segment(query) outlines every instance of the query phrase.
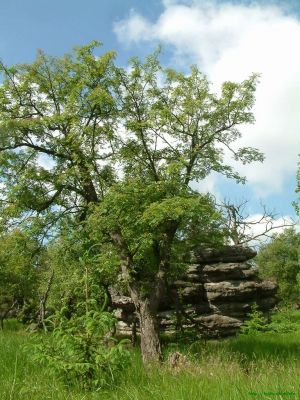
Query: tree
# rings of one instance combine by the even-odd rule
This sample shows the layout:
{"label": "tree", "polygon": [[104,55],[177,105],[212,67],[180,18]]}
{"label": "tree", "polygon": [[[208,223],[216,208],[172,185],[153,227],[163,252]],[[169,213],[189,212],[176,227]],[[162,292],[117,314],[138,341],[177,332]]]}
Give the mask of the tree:
{"label": "tree", "polygon": [[[94,214],[94,232],[100,231],[100,238],[109,237],[116,245],[121,256],[123,277],[127,283],[139,317],[141,333],[141,346],[144,361],[159,360],[161,356],[161,351],[156,316],[158,308],[165,294],[168,281],[178,265],[178,260],[174,259],[177,245],[181,238],[185,239],[189,238],[190,228],[198,225],[198,242],[207,243],[212,236],[213,227],[219,219],[210,199],[190,189],[189,184],[194,179],[202,179],[213,170],[240,181],[243,179],[228,165],[224,164],[222,155],[224,147],[233,154],[234,158],[245,163],[262,159],[261,154],[254,149],[244,148],[235,151],[231,144],[241,135],[236,128],[238,124],[254,122],[250,111],[253,104],[256,75],[240,84],[224,83],[220,98],[210,93],[207,79],[194,66],[188,76],[161,68],[155,57],[149,57],[143,65],[137,58],[132,60],[130,73],[118,68],[117,75],[119,82],[117,98],[122,114],[126,135],[120,137],[120,163],[123,167],[124,175],[121,183],[114,185]],[[158,84],[158,72],[164,78],[162,86]]]}
{"label": "tree", "polygon": [[257,263],[261,277],[276,281],[279,287],[279,294],[282,300],[288,303],[299,302],[300,284],[300,234],[296,232],[294,228],[290,228],[279,234],[275,234],[272,241],[262,246],[257,257]]}
{"label": "tree", "polygon": [[19,230],[15,230],[8,233],[2,233],[0,236],[0,303],[1,313],[0,317],[2,330],[4,320],[11,311],[22,310],[23,307],[30,306],[35,306],[38,300],[38,295],[37,288],[39,279],[40,255],[38,251],[39,247],[38,243]]}
{"label": "tree", "polygon": [[[76,49],[74,54],[60,59],[47,57],[41,51],[33,64],[10,67],[2,66],[5,78],[0,90],[0,143],[1,157],[0,164],[5,190],[2,202],[4,216],[10,220],[23,217],[26,221],[38,220],[41,227],[55,226],[53,233],[58,232],[66,219],[70,223],[80,221],[93,240],[97,239],[101,255],[107,259],[117,251],[125,282],[136,307],[140,322],[143,360],[147,362],[161,360],[161,351],[156,312],[165,293],[168,282],[182,265],[178,249],[191,246],[196,240],[204,244],[210,241],[223,223],[210,197],[193,191],[189,185],[192,180],[201,180],[213,170],[241,182],[245,180],[222,158],[225,151],[241,162],[263,161],[262,153],[252,148],[238,148],[235,143],[241,135],[237,128],[240,124],[253,123],[252,109],[257,79],[256,74],[241,83],[224,82],[220,96],[211,93],[208,81],[194,66],[188,76],[160,66],[156,53],[143,62],[132,58],[129,71],[113,65],[114,52],[95,57],[93,52],[97,42]],[[41,156],[43,161],[51,159],[51,165],[46,168],[41,165]]]}

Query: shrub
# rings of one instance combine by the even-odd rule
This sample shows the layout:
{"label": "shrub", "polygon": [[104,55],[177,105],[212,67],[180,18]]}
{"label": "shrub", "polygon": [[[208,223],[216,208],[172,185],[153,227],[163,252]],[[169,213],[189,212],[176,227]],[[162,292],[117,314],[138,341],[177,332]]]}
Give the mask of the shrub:
{"label": "shrub", "polygon": [[97,389],[111,384],[115,381],[119,374],[129,364],[129,352],[124,347],[122,342],[117,342],[110,334],[115,322],[114,318],[110,313],[102,311],[91,310],[83,315],[73,315],[69,320],[66,316],[67,307],[63,307],[60,311],[56,313],[52,321],[56,326],[53,331],[50,340],[44,341],[37,347],[36,358],[41,361],[46,362],[48,367],[63,378],[68,384],[77,382],[82,388],[89,389]]}
{"label": "shrub", "polygon": [[281,333],[288,333],[296,331],[300,329],[299,318],[299,317],[296,312],[296,319],[295,316],[295,312],[292,310],[288,308],[284,308],[279,311],[272,316],[272,320],[269,326],[269,329],[274,332]]}
{"label": "shrub", "polygon": [[295,332],[293,331],[299,330],[299,324],[293,318],[293,313],[291,310],[287,309],[282,310],[273,314],[271,318],[271,322],[268,322],[263,313],[259,311],[258,307],[255,303],[251,309],[251,313],[249,313],[249,318],[240,329],[241,334],[253,335],[262,332],[285,333]]}
{"label": "shrub", "polygon": [[263,314],[258,308],[257,304],[255,304],[251,307],[251,311],[249,314],[249,318],[244,324],[241,328],[240,331],[241,334],[250,335],[254,335],[259,333],[260,332],[266,332],[268,329],[268,324],[266,319]]}
{"label": "shrub", "polygon": [[78,299],[76,305],[71,314],[67,306],[63,307],[51,317],[47,318],[53,327],[51,334],[44,336],[44,340],[36,346],[35,359],[47,364],[51,371],[63,378],[69,384],[78,383],[83,389],[98,389],[113,384],[123,370],[129,363],[129,352],[123,345],[125,340],[118,342],[112,335],[116,321],[112,314],[106,311],[106,297],[104,303],[100,308],[99,301],[103,295],[99,286],[92,284],[92,279],[89,269],[85,266],[85,276],[79,284],[77,290],[85,295]]}

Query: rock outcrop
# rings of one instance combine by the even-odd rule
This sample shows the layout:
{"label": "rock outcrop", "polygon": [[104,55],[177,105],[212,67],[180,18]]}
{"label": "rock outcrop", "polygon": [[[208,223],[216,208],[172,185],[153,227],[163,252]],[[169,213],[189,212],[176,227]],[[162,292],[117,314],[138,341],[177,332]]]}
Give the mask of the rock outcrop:
{"label": "rock outcrop", "polygon": [[[168,290],[168,294],[162,303],[158,316],[161,330],[171,334],[174,330],[197,329],[207,337],[222,337],[234,334],[243,323],[251,309],[252,303],[257,303],[261,310],[266,311],[271,309],[277,303],[276,296],[276,286],[273,282],[262,281],[258,278],[256,269],[250,261],[256,254],[252,249],[235,246],[225,246],[221,249],[212,249],[198,250],[192,254],[190,264],[183,276],[171,284]],[[117,329],[119,333],[131,334],[133,328],[137,323],[137,318],[134,311],[134,306],[129,296],[124,296],[116,290],[111,288],[111,299],[115,315],[118,320]]]}

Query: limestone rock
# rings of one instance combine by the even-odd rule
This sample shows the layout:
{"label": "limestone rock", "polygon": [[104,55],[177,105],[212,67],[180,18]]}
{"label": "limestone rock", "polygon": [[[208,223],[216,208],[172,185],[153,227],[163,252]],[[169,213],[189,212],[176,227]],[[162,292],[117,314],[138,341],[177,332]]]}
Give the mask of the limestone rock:
{"label": "limestone rock", "polygon": [[254,258],[257,253],[253,250],[251,248],[239,246],[224,246],[217,249],[208,248],[204,249],[200,249],[194,252],[194,256],[198,263],[203,264],[208,264],[222,262],[243,262],[248,260]]}
{"label": "limestone rock", "polygon": [[[203,284],[199,283],[193,283],[185,281],[175,281],[173,285],[172,284],[172,288],[175,288],[177,293],[180,298],[181,299],[186,302],[198,302],[204,299],[204,289]],[[174,290],[173,292],[170,293],[174,293]]]}
{"label": "limestone rock", "polygon": [[229,280],[238,279],[238,280],[245,279],[249,280],[250,278],[254,278],[257,272],[250,264],[246,262],[240,263],[235,263],[229,262],[231,263],[218,263],[206,265],[202,268],[203,281],[208,282],[220,282],[225,280]]}
{"label": "limestone rock", "polygon": [[[178,323],[184,329],[197,328],[207,336],[216,337],[227,336],[235,334],[248,316],[255,301],[262,311],[268,311],[277,304],[276,294],[277,286],[273,282],[260,280],[257,275],[257,270],[247,261],[255,256],[256,252],[251,249],[237,246],[225,246],[221,249],[205,249],[194,253],[194,259],[181,278],[177,280],[169,287],[166,295],[161,304],[157,315],[161,330],[169,334],[173,334]],[[117,321],[117,331],[122,334],[130,335],[136,316],[134,305],[130,297],[124,295],[112,287],[110,290],[111,302]]]}
{"label": "limestone rock", "polygon": [[122,295],[120,292],[113,288],[110,288],[109,291],[111,298],[111,304],[113,308],[119,308],[127,311],[128,312],[134,312],[135,308],[131,298],[128,296]]}
{"label": "limestone rock", "polygon": [[231,280],[222,282],[208,283],[204,284],[208,301],[215,301],[219,302],[224,301],[247,301],[255,298],[257,293],[258,285],[256,281],[249,281]]}

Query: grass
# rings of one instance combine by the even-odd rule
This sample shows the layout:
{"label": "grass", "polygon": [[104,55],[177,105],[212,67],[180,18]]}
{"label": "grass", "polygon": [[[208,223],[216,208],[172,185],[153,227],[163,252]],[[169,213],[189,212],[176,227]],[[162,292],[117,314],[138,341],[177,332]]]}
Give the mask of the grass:
{"label": "grass", "polygon": [[44,400],[48,399],[63,400],[87,400],[91,399],[108,400],[230,400],[259,399],[300,399],[300,328],[297,332],[282,334],[261,334],[254,336],[242,336],[220,341],[208,341],[205,345],[202,341],[186,344],[168,344],[165,352],[179,350],[187,355],[187,362],[173,370],[165,364],[161,369],[155,368],[149,369],[142,367],[139,351],[132,351],[132,364],[123,375],[121,381],[113,387],[103,392],[85,393],[76,388],[69,388],[57,379],[49,375],[49,371],[33,362],[28,351],[24,351],[23,346],[34,341],[35,335],[30,335],[12,323],[4,332],[0,332],[0,400]]}

